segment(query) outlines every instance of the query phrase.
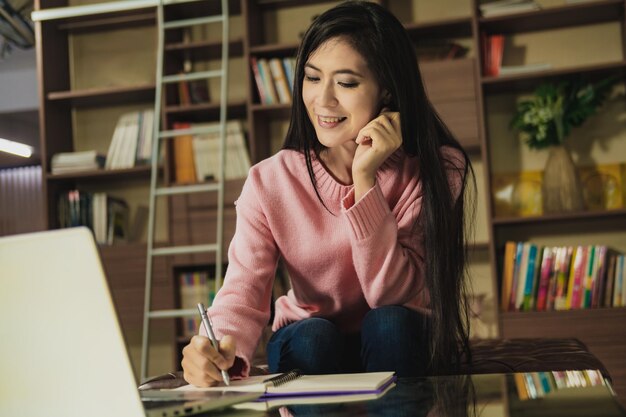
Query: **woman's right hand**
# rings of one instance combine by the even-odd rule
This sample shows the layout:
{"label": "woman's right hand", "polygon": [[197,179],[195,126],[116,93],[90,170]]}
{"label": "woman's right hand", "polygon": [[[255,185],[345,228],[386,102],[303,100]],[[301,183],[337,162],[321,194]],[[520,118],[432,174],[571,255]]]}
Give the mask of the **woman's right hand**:
{"label": "woman's right hand", "polygon": [[181,363],[184,373],[184,379],[189,383],[198,387],[206,387],[213,386],[222,381],[221,370],[227,370],[234,365],[236,345],[235,340],[230,336],[224,336],[219,342],[219,352],[214,349],[209,339],[205,336],[197,335],[192,337],[189,344],[182,350],[183,358]]}

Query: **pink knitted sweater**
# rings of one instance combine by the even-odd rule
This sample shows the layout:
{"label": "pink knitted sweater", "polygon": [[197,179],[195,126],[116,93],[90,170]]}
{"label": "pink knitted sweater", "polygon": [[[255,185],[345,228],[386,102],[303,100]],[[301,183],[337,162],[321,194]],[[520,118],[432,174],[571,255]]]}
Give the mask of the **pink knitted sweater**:
{"label": "pink knitted sweater", "polygon": [[[358,331],[363,317],[370,309],[385,305],[401,305],[428,313],[429,297],[424,278],[424,253],[420,224],[414,225],[421,211],[421,190],[416,159],[408,158],[400,149],[391,155],[379,169],[375,185],[355,204],[353,186],[339,184],[314,157],[313,166],[320,194],[330,212],[323,207],[316,195],[308,175],[303,154],[290,150],[284,150],[251,168],[236,206],[237,217],[235,234],[229,248],[229,264],[223,285],[209,311],[218,339],[225,335],[233,335],[237,344],[237,356],[244,361],[238,375],[247,377],[251,358],[270,315],[270,299],[278,258],[282,257],[291,280],[292,290],[275,301],[274,331],[292,322],[311,317],[323,317],[332,321],[342,330],[348,332]],[[444,147],[443,157],[452,163],[449,178],[455,193],[461,181],[458,169],[464,165],[460,152]]]}

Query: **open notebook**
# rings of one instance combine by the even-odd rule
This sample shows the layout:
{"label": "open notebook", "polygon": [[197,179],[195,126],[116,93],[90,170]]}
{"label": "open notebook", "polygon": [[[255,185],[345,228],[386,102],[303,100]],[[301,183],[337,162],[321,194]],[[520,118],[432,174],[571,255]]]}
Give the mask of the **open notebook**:
{"label": "open notebook", "polygon": [[372,394],[375,396],[384,393],[390,385],[394,383],[396,378],[393,372],[381,372],[342,374],[319,375],[301,375],[296,370],[283,374],[278,374],[258,376],[253,376],[245,379],[231,381],[231,386],[219,385],[214,387],[202,388],[187,385],[176,389],[176,391],[183,392],[229,391],[262,393],[260,400],[282,397],[338,396]]}

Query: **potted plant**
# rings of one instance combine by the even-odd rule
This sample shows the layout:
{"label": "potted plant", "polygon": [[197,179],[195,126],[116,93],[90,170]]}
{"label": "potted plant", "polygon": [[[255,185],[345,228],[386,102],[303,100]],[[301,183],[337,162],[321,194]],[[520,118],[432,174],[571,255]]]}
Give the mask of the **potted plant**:
{"label": "potted plant", "polygon": [[579,211],[585,209],[578,174],[570,154],[565,146],[565,140],[573,128],[582,125],[604,102],[618,78],[606,78],[596,83],[582,81],[581,78],[553,83],[546,83],[539,86],[531,97],[518,102],[515,114],[510,123],[511,127],[519,131],[524,142],[532,149],[540,149],[549,148],[549,154],[544,173],[542,190],[544,213],[556,213],[566,211]]}

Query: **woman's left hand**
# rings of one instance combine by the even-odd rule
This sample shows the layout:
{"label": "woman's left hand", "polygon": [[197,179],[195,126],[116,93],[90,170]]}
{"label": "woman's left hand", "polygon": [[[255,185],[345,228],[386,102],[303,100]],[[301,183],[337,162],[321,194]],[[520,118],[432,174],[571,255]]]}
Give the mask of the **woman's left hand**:
{"label": "woman's left hand", "polygon": [[[386,159],[402,145],[402,138],[400,122],[400,113],[388,111],[384,108],[379,115],[360,130],[356,139],[357,147],[353,161],[352,168],[353,179],[358,192],[358,188],[365,188],[365,192],[374,185],[376,173],[379,168]],[[359,187],[359,183],[363,183],[363,187]]]}

